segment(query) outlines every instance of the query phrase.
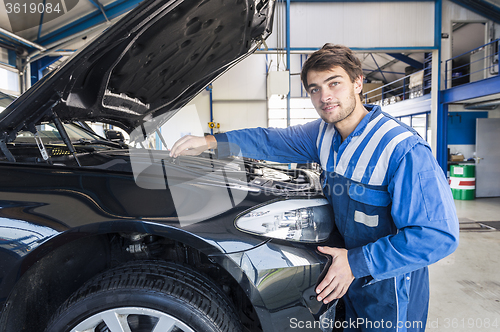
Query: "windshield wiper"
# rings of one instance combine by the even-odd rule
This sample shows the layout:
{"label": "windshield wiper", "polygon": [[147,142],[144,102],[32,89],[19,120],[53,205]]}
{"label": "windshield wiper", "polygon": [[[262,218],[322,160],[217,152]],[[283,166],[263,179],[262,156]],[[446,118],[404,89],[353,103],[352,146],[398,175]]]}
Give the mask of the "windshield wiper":
{"label": "windshield wiper", "polygon": [[105,140],[97,139],[90,140],[90,139],[81,138],[73,142],[73,144],[89,145],[96,144],[100,144],[112,147],[118,147],[122,148],[125,146],[126,148],[126,144],[122,143],[114,142]]}

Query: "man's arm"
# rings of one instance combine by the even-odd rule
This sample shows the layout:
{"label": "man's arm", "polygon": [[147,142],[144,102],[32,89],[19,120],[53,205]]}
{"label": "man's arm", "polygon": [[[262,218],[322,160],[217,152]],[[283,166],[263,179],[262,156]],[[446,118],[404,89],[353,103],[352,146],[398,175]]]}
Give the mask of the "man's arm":
{"label": "man's arm", "polygon": [[249,158],[287,163],[292,162],[302,163],[311,162],[319,162],[316,144],[320,123],[320,119],[303,125],[294,126],[286,128],[256,128],[237,130],[221,134],[211,135],[204,137],[186,136],[178,140],[171,149],[170,156],[175,157],[182,155],[197,155],[209,148],[218,148],[218,157],[224,157],[236,155],[242,155]]}
{"label": "man's arm", "polygon": [[398,229],[397,234],[381,238],[375,242],[362,247],[349,250],[348,255],[349,263],[356,278],[370,275],[377,280],[381,280],[410,272],[431,264],[445,257],[453,252],[458,245],[458,220],[450,188],[442,171],[427,146],[418,143],[407,153],[402,158],[394,171],[389,168],[390,178],[388,190],[392,198],[392,208],[391,213],[395,224]]}

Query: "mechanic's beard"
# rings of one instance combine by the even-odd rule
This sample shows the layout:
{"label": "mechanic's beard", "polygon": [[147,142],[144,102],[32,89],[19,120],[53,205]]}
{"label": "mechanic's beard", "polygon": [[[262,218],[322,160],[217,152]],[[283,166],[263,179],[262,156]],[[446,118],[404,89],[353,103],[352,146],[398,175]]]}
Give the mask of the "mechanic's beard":
{"label": "mechanic's beard", "polygon": [[337,123],[341,121],[346,119],[352,114],[356,107],[356,99],[353,94],[352,97],[352,103],[348,104],[345,110],[344,108],[343,111],[342,118],[335,122],[333,123]]}
{"label": "mechanic's beard", "polygon": [[350,116],[352,114],[356,107],[357,103],[354,93],[352,93],[350,97],[351,97],[352,102],[348,103],[345,108],[344,108],[343,104],[339,102],[338,105],[339,103],[340,112],[338,118],[333,120],[334,121],[326,121],[330,119],[324,118],[323,119],[324,121],[328,123],[336,124],[344,120]]}

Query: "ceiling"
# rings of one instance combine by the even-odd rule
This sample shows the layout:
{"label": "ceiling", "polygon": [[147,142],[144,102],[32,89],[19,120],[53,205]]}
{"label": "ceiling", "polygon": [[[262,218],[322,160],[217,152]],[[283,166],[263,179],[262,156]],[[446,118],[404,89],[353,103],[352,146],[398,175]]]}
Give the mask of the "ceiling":
{"label": "ceiling", "polygon": [[493,21],[500,24],[500,0],[449,0],[479,14],[484,17]]}
{"label": "ceiling", "polygon": [[[78,48],[87,41],[89,36],[103,30],[119,17],[134,8],[142,0],[65,0],[57,3],[52,12],[42,15],[38,13],[32,14],[27,14],[22,10],[17,14],[0,11],[0,28],[4,29],[0,33],[0,47],[11,48],[22,47],[30,54],[36,51],[48,49],[56,49],[64,45],[71,50]],[[39,0],[34,2],[40,6],[43,2]]]}

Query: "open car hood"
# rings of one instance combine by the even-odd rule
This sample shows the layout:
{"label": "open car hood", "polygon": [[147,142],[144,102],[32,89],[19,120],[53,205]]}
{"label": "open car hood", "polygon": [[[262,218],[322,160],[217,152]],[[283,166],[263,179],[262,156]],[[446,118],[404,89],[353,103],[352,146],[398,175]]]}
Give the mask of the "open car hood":
{"label": "open car hood", "polygon": [[146,0],[76,54],[62,66],[47,75],[0,113],[0,140],[7,142],[12,141],[19,130],[29,130],[40,121],[48,120],[56,114],[62,121],[97,121],[116,125],[129,132],[154,117],[164,114],[165,121],[222,73],[257,48],[261,42],[271,33],[274,0],[182,0],[176,1]]}

